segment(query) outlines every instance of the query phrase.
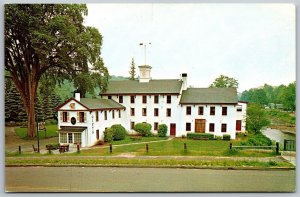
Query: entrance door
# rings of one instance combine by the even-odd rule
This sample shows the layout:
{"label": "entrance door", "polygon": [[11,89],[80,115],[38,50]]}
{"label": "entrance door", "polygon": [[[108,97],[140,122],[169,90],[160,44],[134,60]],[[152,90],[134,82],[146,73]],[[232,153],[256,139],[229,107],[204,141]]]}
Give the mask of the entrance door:
{"label": "entrance door", "polygon": [[241,120],[236,120],[236,131],[241,131]]}
{"label": "entrance door", "polygon": [[171,136],[175,136],[176,134],[176,124],[172,123],[170,125],[170,134]]}
{"label": "entrance door", "polygon": [[204,119],[195,119],[195,133],[205,133],[205,124],[206,120]]}
{"label": "entrance door", "polygon": [[68,133],[68,143],[71,144],[73,143],[73,133]]}

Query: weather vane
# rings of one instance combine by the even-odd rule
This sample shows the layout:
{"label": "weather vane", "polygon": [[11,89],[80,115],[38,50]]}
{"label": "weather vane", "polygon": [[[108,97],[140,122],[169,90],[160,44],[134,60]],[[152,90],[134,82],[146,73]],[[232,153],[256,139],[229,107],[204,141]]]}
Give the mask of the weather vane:
{"label": "weather vane", "polygon": [[150,42],[148,43],[141,43],[138,45],[143,46],[144,46],[144,56],[145,66],[146,64],[146,51],[147,45],[148,45],[152,44]]}

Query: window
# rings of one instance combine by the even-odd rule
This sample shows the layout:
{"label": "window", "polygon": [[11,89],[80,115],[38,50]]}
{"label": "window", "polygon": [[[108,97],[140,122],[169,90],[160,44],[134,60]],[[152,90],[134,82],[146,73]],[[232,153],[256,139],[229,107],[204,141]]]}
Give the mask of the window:
{"label": "window", "polygon": [[227,115],[227,107],[222,107],[222,115]]}
{"label": "window", "polygon": [[78,112],[77,116],[79,116],[76,118],[80,121],[78,122],[86,122],[86,119],[85,112]]}
{"label": "window", "polygon": [[142,103],[147,103],[147,96],[142,96]]}
{"label": "window", "polygon": [[68,112],[63,112],[62,115],[62,120],[63,122],[67,122],[68,120]]}
{"label": "window", "polygon": [[108,99],[112,99],[112,96],[108,96]]}
{"label": "window", "polygon": [[167,117],[171,117],[171,110],[172,109],[168,108],[166,110]]}
{"label": "window", "polygon": [[242,110],[242,106],[240,105],[237,106],[237,111],[241,112]]}
{"label": "window", "polygon": [[160,116],[158,115],[159,113],[159,109],[158,108],[154,108],[154,116]]}
{"label": "window", "polygon": [[134,129],[134,127],[135,123],[133,122],[130,123],[130,128],[133,129]]}
{"label": "window", "polygon": [[107,111],[104,111],[104,120],[107,120]]}
{"label": "window", "polygon": [[72,133],[68,133],[68,143],[73,143],[73,137]]}
{"label": "window", "polygon": [[74,133],[74,143],[82,144],[81,143],[81,133]]}
{"label": "window", "polygon": [[186,109],[186,115],[191,115],[191,106],[187,106]]}
{"label": "window", "polygon": [[96,116],[96,122],[100,121],[99,120],[99,112],[97,111],[95,112]]}
{"label": "window", "polygon": [[67,133],[60,133],[59,137],[60,135],[60,143],[67,143]]}
{"label": "window", "polygon": [[135,96],[130,96],[130,101],[131,103],[135,103]]}
{"label": "window", "polygon": [[131,110],[131,116],[135,116],[135,109],[133,108],[131,108],[130,112]]}
{"label": "window", "polygon": [[154,122],[154,130],[158,130],[158,122]]}
{"label": "window", "polygon": [[167,95],[167,103],[170,104],[171,102],[171,95]]}
{"label": "window", "polygon": [[222,124],[221,127],[221,132],[226,132],[227,128],[227,125],[226,124]]}
{"label": "window", "polygon": [[186,123],[186,131],[191,131],[191,123]]}
{"label": "window", "polygon": [[198,115],[203,115],[204,109],[202,106],[198,108]]}
{"label": "window", "polygon": [[214,123],[210,123],[209,126],[209,132],[214,132]]}
{"label": "window", "polygon": [[215,107],[210,107],[210,115],[215,115]]}
{"label": "window", "polygon": [[115,112],[116,111],[112,110],[112,119],[116,118],[115,117]]}
{"label": "window", "polygon": [[119,114],[119,118],[121,118],[121,110],[118,111]]}
{"label": "window", "polygon": [[154,103],[157,103],[155,104],[159,103],[159,97],[160,96],[156,95],[154,97]]}
{"label": "window", "polygon": [[142,116],[146,116],[147,114],[147,109],[146,108],[142,108]]}
{"label": "window", "polygon": [[123,103],[123,96],[119,96],[119,103]]}

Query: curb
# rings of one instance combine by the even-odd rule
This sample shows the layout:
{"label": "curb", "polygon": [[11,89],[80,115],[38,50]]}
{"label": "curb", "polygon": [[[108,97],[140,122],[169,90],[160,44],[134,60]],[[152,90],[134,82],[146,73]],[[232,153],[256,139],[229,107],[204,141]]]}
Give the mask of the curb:
{"label": "curb", "polygon": [[217,166],[213,167],[209,166],[163,166],[140,165],[112,165],[92,164],[85,164],[87,165],[81,164],[48,164],[50,165],[44,164],[8,164],[4,166],[7,167],[113,167],[134,168],[172,168],[193,169],[201,169],[222,170],[271,170],[294,170],[297,168],[295,167],[248,167],[230,166],[226,167],[222,166]]}

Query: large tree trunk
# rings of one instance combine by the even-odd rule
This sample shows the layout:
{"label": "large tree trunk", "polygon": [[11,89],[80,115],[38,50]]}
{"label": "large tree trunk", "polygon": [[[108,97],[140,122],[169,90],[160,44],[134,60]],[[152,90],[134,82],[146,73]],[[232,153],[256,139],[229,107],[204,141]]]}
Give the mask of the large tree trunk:
{"label": "large tree trunk", "polygon": [[[30,92],[29,99],[29,105],[27,111],[28,120],[27,135],[28,137],[33,138],[35,135],[35,127],[36,129],[35,122],[36,124],[35,119],[35,115],[36,117],[35,110],[35,98],[36,96],[34,92],[36,91],[28,91]],[[31,86],[30,88],[32,88]]]}
{"label": "large tree trunk", "polygon": [[19,80],[13,77],[12,78],[20,94],[23,105],[25,110],[27,114],[28,125],[27,126],[27,136],[31,138],[33,138],[36,134],[35,130],[36,126],[35,117],[35,101],[37,89],[37,82],[35,77],[35,72],[33,72],[33,74],[29,76],[27,80],[20,82]]}

